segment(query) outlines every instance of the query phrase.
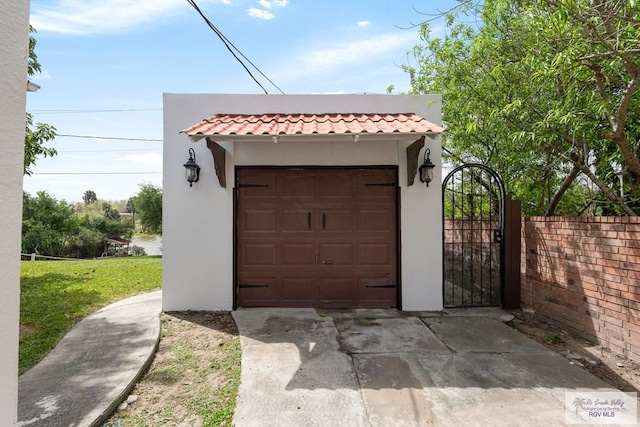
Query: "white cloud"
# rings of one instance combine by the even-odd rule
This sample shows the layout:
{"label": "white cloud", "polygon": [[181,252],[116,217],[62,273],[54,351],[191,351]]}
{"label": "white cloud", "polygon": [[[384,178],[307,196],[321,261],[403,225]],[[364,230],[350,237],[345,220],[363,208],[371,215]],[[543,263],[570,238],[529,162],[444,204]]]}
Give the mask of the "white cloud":
{"label": "white cloud", "polygon": [[[48,31],[60,33],[83,35],[118,32],[147,23],[154,22],[161,18],[174,16],[178,13],[188,12],[190,7],[184,0],[58,0],[53,4],[45,4],[33,1],[30,22],[38,31]],[[205,3],[215,2],[230,5],[232,0],[204,0]]]}
{"label": "white cloud", "polygon": [[162,167],[162,156],[159,154],[136,154],[132,155],[128,155],[121,158],[121,160],[133,163],[142,164],[154,165]]}
{"label": "white cloud", "polygon": [[400,54],[418,42],[416,35],[408,32],[401,33],[381,34],[364,39],[342,42],[335,42],[327,47],[323,47],[294,56],[293,61],[287,61],[283,68],[273,74],[279,78],[296,78],[333,73],[337,69],[350,67],[356,65],[360,66],[370,62],[377,61],[389,54]]}
{"label": "white cloud", "polygon": [[45,70],[30,77],[31,80],[51,80],[52,77],[51,77],[50,73]]}
{"label": "white cloud", "polygon": [[247,11],[249,15],[260,19],[266,20],[270,20],[274,18],[275,16],[274,14],[266,10],[255,8],[251,8],[247,10]]}
{"label": "white cloud", "polygon": [[360,27],[365,27],[371,24],[373,22],[369,21],[359,21],[355,24]]}
{"label": "white cloud", "polygon": [[247,10],[249,15],[260,19],[269,20],[273,19],[275,16],[272,12],[268,11],[274,8],[283,7],[289,4],[289,0],[257,0],[257,3],[265,9],[251,8]]}

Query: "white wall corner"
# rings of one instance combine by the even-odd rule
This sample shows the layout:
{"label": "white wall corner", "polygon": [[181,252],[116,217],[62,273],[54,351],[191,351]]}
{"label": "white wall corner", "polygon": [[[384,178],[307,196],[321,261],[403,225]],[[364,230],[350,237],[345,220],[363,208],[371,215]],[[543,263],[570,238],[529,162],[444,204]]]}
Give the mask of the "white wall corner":
{"label": "white wall corner", "polygon": [[22,190],[26,96],[27,63],[29,18],[29,2],[6,0],[0,0],[0,38],[2,45],[0,52],[0,120],[2,155],[0,159],[0,228],[3,240],[0,246],[0,299],[4,307],[0,311],[0,340],[2,347],[0,355],[0,426],[15,426],[17,422],[18,380],[18,349],[19,329],[20,261],[22,202]]}

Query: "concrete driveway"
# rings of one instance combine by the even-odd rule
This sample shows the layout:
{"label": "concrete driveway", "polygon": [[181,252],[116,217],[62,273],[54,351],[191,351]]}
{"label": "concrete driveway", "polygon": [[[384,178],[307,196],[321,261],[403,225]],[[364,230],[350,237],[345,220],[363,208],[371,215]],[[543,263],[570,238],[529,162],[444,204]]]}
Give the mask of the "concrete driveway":
{"label": "concrete driveway", "polygon": [[235,426],[416,426],[431,425],[454,426],[548,426],[585,423],[565,402],[567,392],[595,393],[618,392],[610,386],[562,357],[500,322],[497,317],[506,313],[496,309],[476,309],[412,315],[392,310],[323,311],[311,309],[246,309],[233,312],[241,337],[242,353],[241,384],[234,419]]}

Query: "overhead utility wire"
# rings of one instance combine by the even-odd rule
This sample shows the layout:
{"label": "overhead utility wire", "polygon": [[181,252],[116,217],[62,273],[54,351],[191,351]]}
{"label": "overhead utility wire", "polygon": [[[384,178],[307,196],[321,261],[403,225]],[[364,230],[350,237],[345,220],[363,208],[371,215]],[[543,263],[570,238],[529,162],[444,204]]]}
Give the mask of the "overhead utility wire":
{"label": "overhead utility wire", "polygon": [[32,175],[136,175],[157,174],[162,174],[162,172],[150,171],[145,171],[143,172],[37,172]]}
{"label": "overhead utility wire", "polygon": [[55,149],[59,153],[90,153],[107,152],[111,153],[118,152],[151,152],[157,150],[153,148],[148,148],[146,149],[118,149],[96,150],[63,150]]}
{"label": "overhead utility wire", "polygon": [[142,109],[114,109],[80,110],[32,110],[28,112],[35,114],[69,114],[92,113],[100,113],[123,112],[131,112],[154,111],[161,111],[163,108],[146,108]]}
{"label": "overhead utility wire", "polygon": [[62,134],[58,134],[57,137],[81,138],[93,139],[114,140],[135,141],[158,142],[163,142],[163,139],[156,139],[136,138],[116,137],[96,136],[80,135]]}
{"label": "overhead utility wire", "polygon": [[254,76],[248,68],[230,47],[232,47],[256,70],[272,85],[283,94],[285,93],[271,80],[250,60],[228,39],[227,39],[203,13],[197,5],[194,0],[187,0],[188,3],[194,8],[207,24],[221,40],[227,49],[242,66],[258,86],[263,90],[265,94],[269,94],[263,86]]}

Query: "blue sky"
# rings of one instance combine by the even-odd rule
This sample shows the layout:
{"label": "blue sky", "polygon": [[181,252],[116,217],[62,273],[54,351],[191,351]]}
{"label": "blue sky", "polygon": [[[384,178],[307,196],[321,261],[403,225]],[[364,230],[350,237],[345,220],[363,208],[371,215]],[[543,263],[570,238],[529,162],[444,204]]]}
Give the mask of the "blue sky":
{"label": "blue sky", "polygon": [[[36,52],[43,72],[31,79],[42,88],[27,95],[27,110],[33,113],[35,122],[46,122],[56,127],[60,136],[50,144],[60,152],[56,157],[38,160],[31,177],[25,176],[24,189],[31,193],[44,189],[60,200],[80,201],[85,190],[94,190],[100,199],[119,200],[133,196],[142,182],[161,185],[162,177],[162,124],[162,93],[263,93],[186,0],[31,0],[31,22],[38,32]],[[448,9],[456,0],[444,0],[424,2],[400,0],[198,0],[197,4],[218,29],[287,94],[314,93],[383,93],[390,84],[399,92],[409,90],[409,77],[397,66],[412,60],[406,53],[419,41],[417,29],[398,29],[426,19],[414,9],[429,14]],[[277,89],[260,79],[269,93],[279,93]],[[114,137],[123,139],[82,138],[78,136]],[[437,22],[432,25],[437,35],[440,30]]]}

